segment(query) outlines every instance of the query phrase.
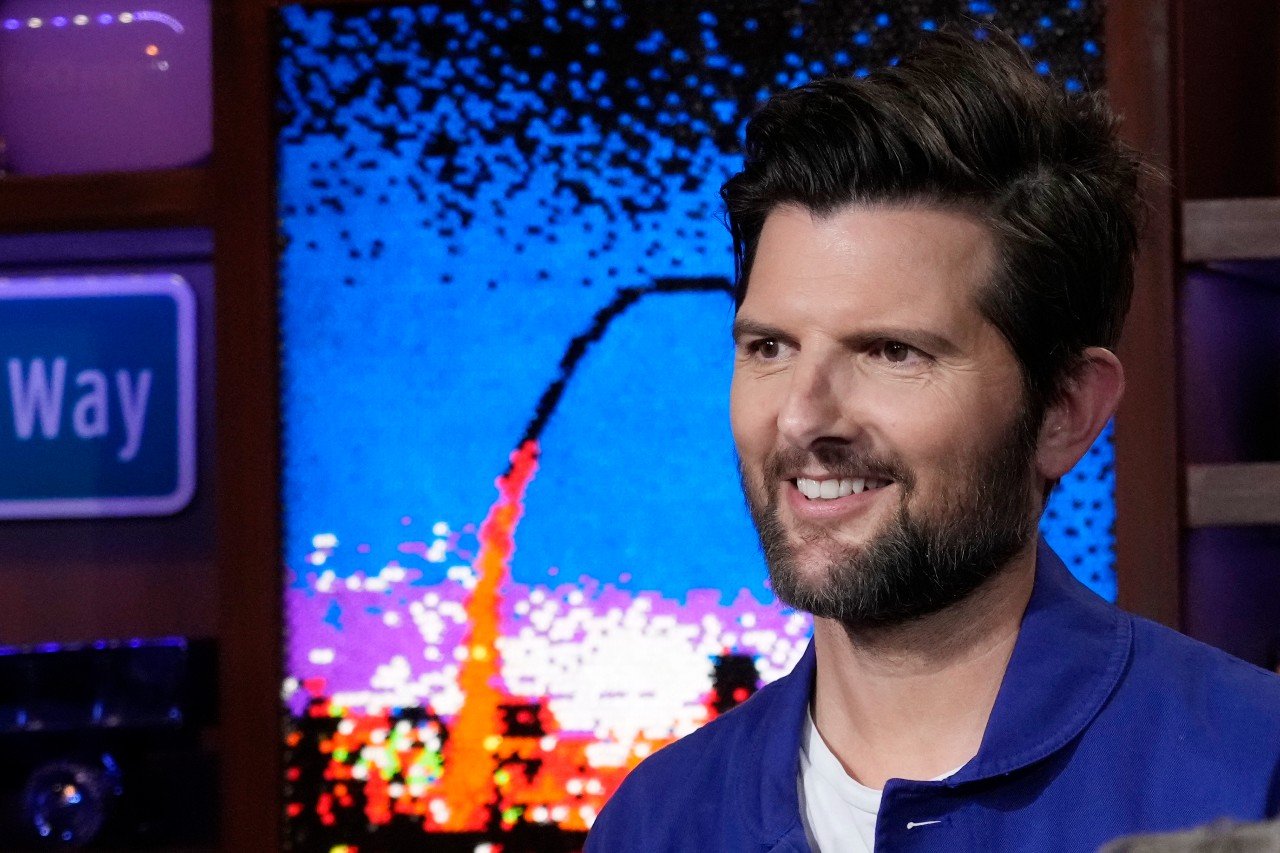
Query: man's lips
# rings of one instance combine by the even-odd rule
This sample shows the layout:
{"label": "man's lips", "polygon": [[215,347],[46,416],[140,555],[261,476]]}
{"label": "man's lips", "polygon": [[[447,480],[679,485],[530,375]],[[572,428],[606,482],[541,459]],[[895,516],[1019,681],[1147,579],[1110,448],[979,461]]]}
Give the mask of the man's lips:
{"label": "man's lips", "polygon": [[883,488],[891,483],[888,479],[865,476],[840,478],[824,478],[799,476],[792,481],[798,491],[810,500],[831,500]]}
{"label": "man's lips", "polygon": [[833,478],[797,477],[783,482],[783,487],[791,510],[797,517],[817,520],[856,515],[867,509],[882,496],[883,492],[895,483],[887,479],[867,477]]}

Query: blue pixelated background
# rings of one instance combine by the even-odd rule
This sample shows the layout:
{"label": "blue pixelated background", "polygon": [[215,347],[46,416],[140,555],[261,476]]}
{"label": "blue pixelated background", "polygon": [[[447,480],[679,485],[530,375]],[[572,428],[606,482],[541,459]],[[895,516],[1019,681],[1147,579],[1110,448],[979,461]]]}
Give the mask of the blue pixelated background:
{"label": "blue pixelated background", "polygon": [[[289,835],[300,849],[325,849],[349,842],[405,850],[430,832],[432,849],[572,850],[633,763],[724,710],[720,702],[786,673],[808,641],[807,618],[773,604],[756,538],[741,498],[728,423],[732,260],[719,199],[719,185],[739,168],[743,120],[768,94],[822,75],[859,75],[892,61],[921,33],[956,20],[980,38],[993,25],[1014,33],[1044,73],[1072,92],[1101,85],[1101,1],[917,2],[806,0],[667,4],[614,0],[452,0],[413,6],[283,6],[277,28],[279,215],[287,642],[285,696],[292,710],[286,753]],[[520,742],[540,767],[523,782],[496,770],[485,831],[463,837],[442,808],[460,771],[510,759],[496,746],[475,760],[450,764],[439,735],[496,709],[461,690],[460,665],[493,660],[501,699],[550,725]],[[1055,492],[1041,526],[1079,578],[1107,599],[1115,598],[1113,452],[1109,430]],[[476,529],[493,506],[513,449],[536,433],[539,464],[525,494],[508,577],[500,577],[497,634],[477,659],[470,635],[478,563]],[[737,688],[721,683],[731,657],[746,673]]]}
{"label": "blue pixelated background", "polygon": [[[930,2],[652,4],[537,0],[491,9],[479,1],[378,8],[284,8],[279,18],[279,172],[285,433],[286,561],[298,566],[321,530],[383,552],[435,519],[478,521],[493,498],[493,484],[570,341],[622,287],[646,285],[663,276],[731,276],[731,260],[718,197],[718,187],[738,166],[742,119],[768,93],[826,74],[859,74],[893,59],[917,32],[963,16],[973,28],[1006,27],[1068,91],[1099,83],[1100,3]],[[619,318],[584,361],[544,433],[541,474],[530,490],[513,570],[517,580],[607,572],[603,580],[680,597],[691,588],[761,589],[764,570],[739,492],[727,424],[730,299],[715,292],[651,297]],[[1106,598],[1114,598],[1112,456],[1109,433],[1058,490],[1044,521],[1045,533],[1077,574]]]}

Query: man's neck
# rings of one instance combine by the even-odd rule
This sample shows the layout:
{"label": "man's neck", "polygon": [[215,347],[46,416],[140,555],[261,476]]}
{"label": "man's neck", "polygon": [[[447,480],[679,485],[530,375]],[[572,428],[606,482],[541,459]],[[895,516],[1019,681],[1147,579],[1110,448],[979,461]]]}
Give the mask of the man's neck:
{"label": "man's neck", "polygon": [[938,613],[903,626],[854,631],[831,619],[815,619],[814,638],[817,666],[813,713],[817,731],[851,776],[871,788],[882,788],[888,778],[932,779],[961,767],[977,752],[1017,637],[1034,579],[1035,547],[1034,541],[1000,573],[968,598]]}

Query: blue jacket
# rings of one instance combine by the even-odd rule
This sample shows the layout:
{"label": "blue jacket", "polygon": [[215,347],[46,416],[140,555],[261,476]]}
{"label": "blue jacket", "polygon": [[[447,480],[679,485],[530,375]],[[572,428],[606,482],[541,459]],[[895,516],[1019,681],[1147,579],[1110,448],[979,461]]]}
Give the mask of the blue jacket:
{"label": "blue jacket", "polygon": [[[977,755],[951,778],[936,782],[890,779],[884,789],[876,830],[876,851],[1090,851],[1124,834],[1192,827],[1226,816],[1249,821],[1274,816],[1280,808],[1280,678],[1104,602],[1072,577],[1055,554],[1042,544],[1032,593],[1018,639]],[[746,703],[650,757],[632,772],[601,813],[587,840],[587,853],[679,851],[809,851],[799,812],[797,778],[802,723],[814,680],[814,654],[811,646],[791,673],[762,689]]]}

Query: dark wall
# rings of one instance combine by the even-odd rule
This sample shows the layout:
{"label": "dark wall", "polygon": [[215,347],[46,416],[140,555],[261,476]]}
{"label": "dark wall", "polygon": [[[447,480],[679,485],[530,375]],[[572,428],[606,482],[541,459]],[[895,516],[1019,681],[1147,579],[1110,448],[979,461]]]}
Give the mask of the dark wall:
{"label": "dark wall", "polygon": [[1183,197],[1190,199],[1275,196],[1280,193],[1280,5],[1271,0],[1237,0],[1229,4],[1184,0],[1178,3],[1182,36],[1181,65],[1183,108]]}

